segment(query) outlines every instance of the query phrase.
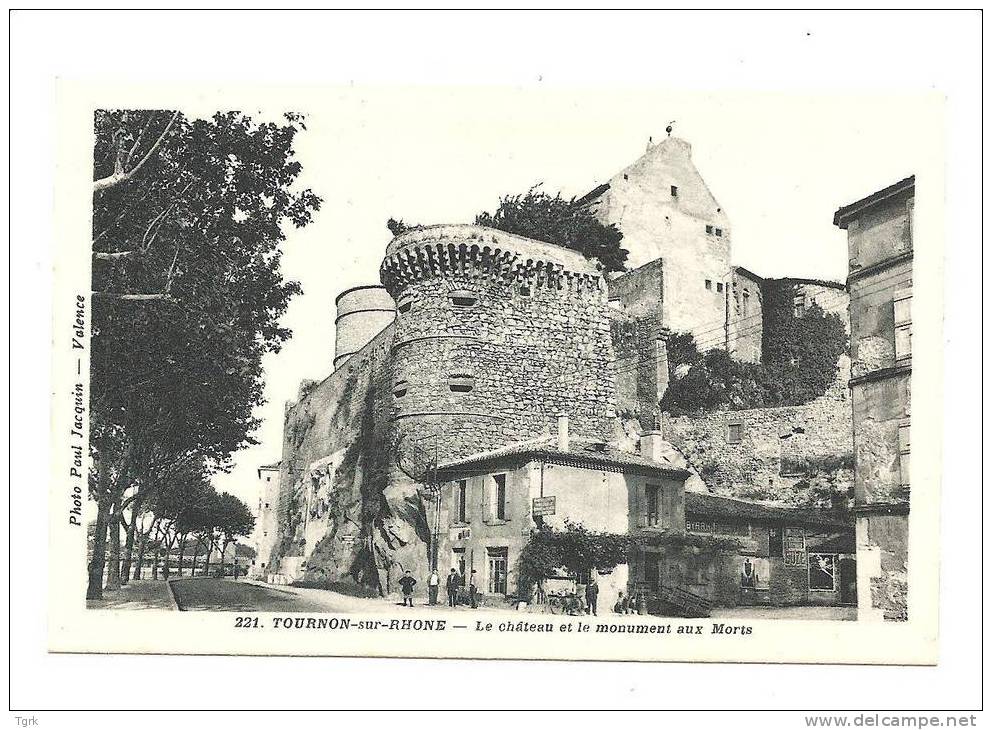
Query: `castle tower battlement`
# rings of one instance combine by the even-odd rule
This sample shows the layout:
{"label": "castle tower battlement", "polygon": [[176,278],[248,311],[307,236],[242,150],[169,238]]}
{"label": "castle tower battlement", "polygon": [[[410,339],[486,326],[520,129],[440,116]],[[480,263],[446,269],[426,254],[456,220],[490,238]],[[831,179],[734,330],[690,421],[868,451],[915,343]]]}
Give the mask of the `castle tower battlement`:
{"label": "castle tower battlement", "polygon": [[577,434],[600,439],[612,434],[614,392],[608,298],[605,283],[596,265],[575,251],[482,227],[445,225],[422,228],[400,235],[388,245],[380,279],[398,304],[392,352],[392,419],[401,443],[438,437],[441,459],[456,458],[552,431],[560,414],[568,414]]}

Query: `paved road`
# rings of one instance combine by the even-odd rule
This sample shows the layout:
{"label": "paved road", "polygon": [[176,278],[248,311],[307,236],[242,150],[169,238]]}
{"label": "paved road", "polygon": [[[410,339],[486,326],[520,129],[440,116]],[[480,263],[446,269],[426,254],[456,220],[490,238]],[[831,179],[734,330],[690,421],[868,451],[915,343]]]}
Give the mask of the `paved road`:
{"label": "paved road", "polygon": [[326,603],[303,596],[245,582],[226,579],[204,578],[202,579],[174,580],[172,584],[176,598],[181,610],[187,611],[202,610],[225,611],[320,612],[329,610]]}

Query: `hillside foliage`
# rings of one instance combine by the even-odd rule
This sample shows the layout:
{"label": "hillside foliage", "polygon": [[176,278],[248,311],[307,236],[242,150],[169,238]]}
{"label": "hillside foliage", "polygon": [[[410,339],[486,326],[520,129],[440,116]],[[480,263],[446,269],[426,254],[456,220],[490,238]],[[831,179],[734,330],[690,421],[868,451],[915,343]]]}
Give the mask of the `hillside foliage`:
{"label": "hillside foliage", "polygon": [[661,403],[661,410],[676,415],[687,415],[704,412],[798,405],[804,404],[824,395],[836,376],[839,357],[846,351],[848,342],[843,323],[837,314],[825,312],[815,304],[806,309],[801,317],[795,317],[791,311],[794,287],[780,287],[765,294],[762,363],[737,362],[725,350],[717,349],[701,352],[690,333],[676,333],[668,339],[669,384]]}

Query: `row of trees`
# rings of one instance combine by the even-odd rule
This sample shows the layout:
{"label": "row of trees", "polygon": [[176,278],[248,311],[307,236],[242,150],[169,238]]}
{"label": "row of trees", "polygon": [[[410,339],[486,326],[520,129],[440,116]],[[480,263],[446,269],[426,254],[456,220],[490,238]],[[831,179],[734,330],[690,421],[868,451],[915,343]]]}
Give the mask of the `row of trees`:
{"label": "row of trees", "polygon": [[[125,552],[126,558],[119,566],[111,559],[110,574],[119,576],[120,584],[126,584],[131,576],[136,580],[142,576],[145,565],[150,561],[153,579],[159,578],[159,565],[164,579],[170,576],[173,555],[177,555],[179,575],[189,566],[189,575],[195,575],[199,566],[202,575],[209,575],[211,555],[217,553],[223,565],[230,546],[241,537],[247,537],[254,527],[255,519],[247,505],[236,497],[226,492],[219,493],[207,482],[193,483],[162,491],[144,505],[141,512],[128,515],[135,523],[134,550]],[[123,521],[109,528],[127,531],[131,524]],[[204,558],[203,564],[198,563],[200,556]],[[191,559],[187,567],[186,556]]]}
{"label": "row of trees", "polygon": [[[114,588],[127,579],[141,545],[181,540],[184,534],[237,534],[206,515],[219,503],[232,513],[237,511],[230,496],[205,497],[212,474],[229,468],[231,453],[253,442],[254,408],[263,402],[261,358],[278,350],[291,333],[278,323],[291,298],[302,290],[296,282],[283,280],[280,266],[284,227],[308,225],[321,200],[309,190],[295,190],[301,166],[294,158],[293,139],[305,127],[301,117],[290,113],[277,123],[257,121],[239,112],[219,113],[208,119],[193,119],[172,111],[102,110],[95,114],[90,432],[91,458],[90,496],[98,505],[86,598],[101,599],[104,586]],[[197,524],[213,521],[213,533]],[[141,526],[158,524],[150,535]]]}

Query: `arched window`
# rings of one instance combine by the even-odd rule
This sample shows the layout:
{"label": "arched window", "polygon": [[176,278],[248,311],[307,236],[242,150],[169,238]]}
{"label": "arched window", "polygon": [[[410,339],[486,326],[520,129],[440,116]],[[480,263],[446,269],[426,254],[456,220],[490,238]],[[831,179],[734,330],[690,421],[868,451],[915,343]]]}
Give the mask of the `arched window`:
{"label": "arched window", "polygon": [[408,381],[404,380],[398,380],[394,386],[393,391],[394,396],[398,398],[405,396],[408,390]]}
{"label": "arched window", "polygon": [[400,297],[397,303],[397,309],[400,314],[405,314],[411,310],[413,302],[413,297],[408,293],[400,296]]}

